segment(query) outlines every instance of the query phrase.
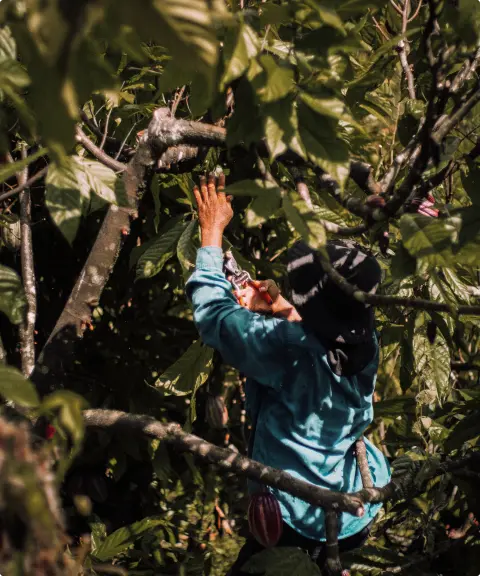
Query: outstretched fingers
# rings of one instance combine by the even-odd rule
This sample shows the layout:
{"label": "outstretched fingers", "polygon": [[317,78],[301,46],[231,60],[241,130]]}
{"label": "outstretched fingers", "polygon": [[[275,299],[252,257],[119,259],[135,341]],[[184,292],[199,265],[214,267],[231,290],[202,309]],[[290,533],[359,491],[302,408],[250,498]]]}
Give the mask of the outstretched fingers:
{"label": "outstretched fingers", "polygon": [[203,175],[199,177],[200,183],[200,192],[201,190],[202,199],[204,203],[208,203],[209,201],[209,196],[207,182],[206,178]]}

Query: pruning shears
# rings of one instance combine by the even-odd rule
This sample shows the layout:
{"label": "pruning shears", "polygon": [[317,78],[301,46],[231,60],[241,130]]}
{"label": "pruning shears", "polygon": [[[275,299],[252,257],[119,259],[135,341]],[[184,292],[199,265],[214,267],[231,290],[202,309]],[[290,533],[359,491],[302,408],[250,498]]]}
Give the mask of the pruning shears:
{"label": "pruning shears", "polygon": [[[249,286],[253,287],[255,290],[259,291],[260,286],[260,282],[253,280],[250,274],[246,271],[240,268],[231,251],[227,251],[224,256],[223,269],[226,276],[232,285],[235,291],[239,291]],[[271,296],[266,292],[260,292],[261,298],[270,306],[273,302]],[[241,296],[236,295],[238,301],[240,305],[245,306],[245,302]]]}

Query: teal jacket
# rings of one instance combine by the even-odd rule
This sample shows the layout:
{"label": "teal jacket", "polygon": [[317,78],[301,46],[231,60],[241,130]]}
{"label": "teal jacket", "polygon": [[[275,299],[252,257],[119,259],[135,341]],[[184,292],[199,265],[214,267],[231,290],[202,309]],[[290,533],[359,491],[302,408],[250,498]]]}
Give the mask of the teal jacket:
{"label": "teal jacket", "polygon": [[[193,304],[194,320],[203,341],[220,353],[224,361],[244,373],[249,379],[246,390],[247,409],[256,426],[252,458],[267,465],[283,470],[300,479],[330,490],[353,492],[363,487],[354,452],[354,444],[373,420],[373,394],[378,364],[378,354],[362,372],[352,377],[338,377],[330,369],[324,347],[302,324],[252,313],[238,304],[222,271],[223,257],[221,248],[209,247],[199,249],[194,272],[187,283],[187,293]],[[280,504],[284,521],[303,536],[319,541],[325,540],[324,511],[285,492],[270,488]],[[381,488],[390,481],[390,470],[387,460],[377,448],[365,439],[368,459],[374,485]],[[362,519],[344,512],[341,517],[340,539],[357,533],[370,523],[382,504],[368,505]]]}

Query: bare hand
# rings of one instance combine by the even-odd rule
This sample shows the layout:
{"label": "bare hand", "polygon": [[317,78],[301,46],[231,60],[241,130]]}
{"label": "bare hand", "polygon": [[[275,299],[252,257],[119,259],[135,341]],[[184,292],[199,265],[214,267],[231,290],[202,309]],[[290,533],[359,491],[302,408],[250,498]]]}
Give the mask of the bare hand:
{"label": "bare hand", "polygon": [[215,184],[215,177],[211,174],[208,178],[208,185],[205,176],[200,176],[200,189],[195,185],[193,192],[197,202],[202,241],[202,247],[213,246],[222,247],[222,239],[224,230],[233,217],[233,211],[231,206],[232,196],[226,197],[224,192],[225,186],[225,175],[221,174],[218,179],[218,185]]}
{"label": "bare hand", "polygon": [[280,294],[280,290],[273,280],[267,280],[263,281],[256,281],[253,286],[248,286],[244,289],[235,292],[235,295],[242,301],[243,305],[251,311],[256,313],[273,314],[274,312],[272,305],[267,303],[262,297],[262,295],[268,292],[274,305]]}

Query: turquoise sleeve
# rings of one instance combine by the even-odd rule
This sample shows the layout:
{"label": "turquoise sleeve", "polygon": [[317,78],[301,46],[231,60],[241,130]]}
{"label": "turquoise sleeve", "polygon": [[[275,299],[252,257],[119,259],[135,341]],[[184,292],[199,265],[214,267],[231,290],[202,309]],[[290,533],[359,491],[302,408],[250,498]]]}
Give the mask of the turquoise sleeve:
{"label": "turquoise sleeve", "polygon": [[223,254],[221,248],[207,247],[198,250],[195,270],[187,283],[187,294],[193,303],[194,320],[203,341],[220,353],[224,361],[260,383],[275,387],[280,386],[281,376],[285,369],[285,355],[289,347],[289,342],[299,336],[295,333],[303,331],[300,325],[295,326],[285,320],[266,317],[248,310],[238,304],[233,294],[231,285],[226,279],[223,272]]}

